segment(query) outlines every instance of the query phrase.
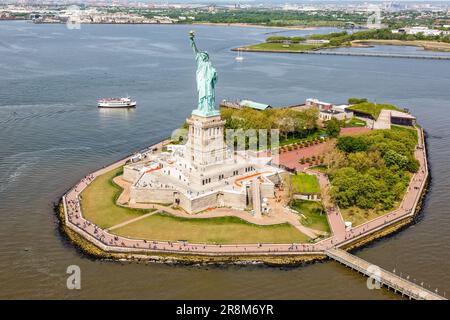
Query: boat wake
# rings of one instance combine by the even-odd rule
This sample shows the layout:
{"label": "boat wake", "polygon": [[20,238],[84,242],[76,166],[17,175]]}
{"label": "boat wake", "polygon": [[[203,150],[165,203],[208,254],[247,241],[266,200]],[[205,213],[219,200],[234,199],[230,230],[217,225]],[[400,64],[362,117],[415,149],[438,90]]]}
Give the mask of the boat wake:
{"label": "boat wake", "polygon": [[70,150],[71,151],[90,150],[90,147],[55,147],[49,149],[25,152],[22,152],[5,157],[0,162],[0,181],[2,181],[0,185],[0,193],[5,191],[15,183],[17,183],[38,164],[43,161],[48,161],[48,154],[50,153],[54,156],[59,156],[64,157],[63,152]]}

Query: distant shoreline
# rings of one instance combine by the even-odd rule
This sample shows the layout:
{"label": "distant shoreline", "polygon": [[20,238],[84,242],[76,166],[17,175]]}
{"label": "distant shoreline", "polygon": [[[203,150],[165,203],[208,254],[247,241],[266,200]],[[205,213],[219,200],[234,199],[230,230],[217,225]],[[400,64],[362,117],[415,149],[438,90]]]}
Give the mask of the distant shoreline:
{"label": "distant shoreline", "polygon": [[[92,24],[99,25],[97,24],[114,25],[163,25],[165,26],[170,25],[174,26],[179,25],[207,26],[212,26],[235,27],[251,28],[272,29],[295,30],[310,30],[308,31],[316,30],[320,28],[326,28],[324,27],[314,26],[309,27],[301,26],[270,26],[258,24],[242,23],[219,23],[205,22],[183,23],[170,23],[136,22],[128,22],[124,23],[118,22],[91,22],[87,23],[83,21],[81,24],[91,25]],[[65,24],[65,22],[59,21],[41,21],[34,24]],[[0,19],[0,21],[28,21],[32,22],[32,19]]]}
{"label": "distant shoreline", "polygon": [[394,57],[430,59],[449,60],[450,56],[445,56],[431,55],[423,56],[407,54],[393,53],[386,53],[386,54],[367,52],[335,52],[329,51],[330,49],[345,48],[366,48],[378,45],[400,46],[398,47],[407,46],[420,47],[427,51],[447,53],[450,53],[450,43],[434,41],[421,41],[417,40],[413,41],[389,40],[367,39],[363,40],[356,40],[341,45],[331,46],[326,46],[302,44],[295,44],[271,43],[265,42],[246,45],[230,49],[231,51],[252,52],[279,53],[313,54],[334,55],[364,56],[383,57]]}
{"label": "distant shoreline", "polygon": [[241,23],[222,23],[202,22],[194,22],[196,23],[192,23],[192,25],[198,25],[217,26],[221,26],[240,27],[244,27],[263,28],[280,29],[301,30],[316,30],[321,27],[315,27],[293,26],[268,26],[259,24]]}

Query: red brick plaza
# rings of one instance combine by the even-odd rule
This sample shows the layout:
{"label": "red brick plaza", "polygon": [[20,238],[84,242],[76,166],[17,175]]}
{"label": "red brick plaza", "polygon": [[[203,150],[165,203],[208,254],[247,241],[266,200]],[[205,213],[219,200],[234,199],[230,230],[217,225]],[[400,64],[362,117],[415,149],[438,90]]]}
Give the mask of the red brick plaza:
{"label": "red brick plaza", "polygon": [[[278,160],[274,160],[274,163],[283,167],[294,170],[298,171],[302,171],[306,168],[310,167],[313,164],[309,163],[300,164],[300,160],[315,157],[320,157],[324,155],[333,148],[335,142],[331,141],[326,141],[307,147],[300,148],[289,151],[280,151],[279,158]],[[371,131],[371,128],[361,127],[352,127],[350,128],[341,128],[340,135],[343,136],[354,135],[366,133]]]}

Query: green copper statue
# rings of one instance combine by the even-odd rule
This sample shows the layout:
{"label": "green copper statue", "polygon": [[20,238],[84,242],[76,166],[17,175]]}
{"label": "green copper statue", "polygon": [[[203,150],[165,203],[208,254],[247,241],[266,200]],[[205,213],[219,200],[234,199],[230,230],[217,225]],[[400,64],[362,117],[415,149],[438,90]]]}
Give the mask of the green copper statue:
{"label": "green copper statue", "polygon": [[191,46],[194,52],[197,65],[196,77],[198,96],[198,104],[197,109],[193,110],[191,114],[206,117],[215,116],[220,115],[220,111],[215,109],[215,85],[217,81],[217,73],[215,69],[212,65],[207,52],[205,51],[199,51],[194,40],[194,33],[192,30],[190,33]]}

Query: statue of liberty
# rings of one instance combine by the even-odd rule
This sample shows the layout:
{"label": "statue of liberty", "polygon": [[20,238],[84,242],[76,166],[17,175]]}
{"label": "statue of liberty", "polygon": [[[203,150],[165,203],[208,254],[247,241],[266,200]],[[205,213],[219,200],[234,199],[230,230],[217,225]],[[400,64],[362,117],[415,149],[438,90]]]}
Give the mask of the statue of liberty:
{"label": "statue of liberty", "polygon": [[197,109],[193,110],[191,114],[206,117],[220,115],[220,111],[215,109],[215,85],[217,81],[217,73],[214,67],[213,67],[209,58],[209,54],[205,51],[200,51],[197,47],[194,40],[194,33],[192,30],[190,33],[191,46],[194,52],[197,65],[196,77],[198,97],[198,104]]}

